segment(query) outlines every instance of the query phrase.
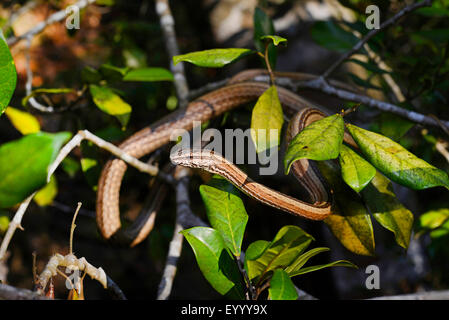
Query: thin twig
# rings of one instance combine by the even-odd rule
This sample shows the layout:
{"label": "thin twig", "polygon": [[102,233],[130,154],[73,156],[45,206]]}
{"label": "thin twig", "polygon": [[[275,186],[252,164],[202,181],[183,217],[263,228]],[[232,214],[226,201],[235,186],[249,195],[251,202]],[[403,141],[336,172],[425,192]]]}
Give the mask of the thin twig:
{"label": "thin twig", "polygon": [[191,211],[190,206],[190,202],[188,190],[189,182],[189,176],[190,170],[186,168],[177,166],[175,176],[177,180],[176,191],[176,221],[173,236],[169,246],[169,250],[163,274],[159,286],[157,298],[159,300],[167,300],[170,296],[177,269],[177,263],[182,251],[182,245],[184,236],[180,233],[186,226],[186,222],[191,220],[190,217],[196,217]]}
{"label": "thin twig", "polygon": [[73,237],[76,226],[75,222],[80,209],[82,205],[82,203],[80,202],[78,202],[76,211],[75,212],[71,225],[70,233],[69,248],[69,253],[72,254],[73,254]]}
{"label": "thin twig", "polygon": [[[32,88],[33,74],[31,68],[31,50],[32,36],[29,36],[25,39],[27,40],[26,53],[26,68],[27,80],[25,86],[26,91],[26,95],[29,96],[32,92]],[[55,112],[53,106],[46,106],[38,102],[34,97],[29,97],[28,102],[33,108],[42,112],[49,113]]]}
{"label": "thin twig", "polygon": [[[63,20],[67,17],[68,13],[65,8],[49,16],[48,19],[40,23],[25,33],[19,36],[13,36],[7,39],[7,43],[10,47],[22,40],[31,38],[40,33],[49,25]],[[96,0],[80,0],[71,6],[77,6],[80,10],[91,4],[96,2]]]}
{"label": "thin twig", "polygon": [[[49,182],[51,177],[61,163],[74,148],[78,147],[83,140],[87,140],[93,143],[99,147],[106,150],[142,172],[144,172],[154,176],[165,178],[165,175],[160,174],[158,167],[147,164],[131,156],[116,146],[100,138],[86,130],[81,130],[61,149],[54,162],[49,166],[47,178],[47,182]],[[0,261],[4,259],[8,247],[14,233],[17,228],[23,230],[21,223],[25,212],[36,193],[36,192],[32,194],[22,202],[13,219],[9,224],[8,229],[0,247]]]}
{"label": "thin twig", "polygon": [[49,300],[51,299],[47,297],[26,289],[22,289],[11,286],[4,284],[0,284],[0,300]]}
{"label": "thin twig", "polygon": [[188,105],[189,90],[184,71],[183,63],[174,64],[172,58],[180,53],[176,38],[175,27],[175,22],[171,12],[168,0],[156,0],[156,11],[158,14],[160,19],[160,23],[164,34],[166,47],[170,60],[170,69],[174,75],[174,83],[180,107],[184,108]]}
{"label": "thin twig", "polygon": [[398,21],[401,18],[405,15],[419,8],[427,6],[431,6],[432,2],[431,0],[423,0],[425,1],[415,3],[404,8],[392,17],[387,20],[380,25],[378,29],[373,29],[369,32],[356,44],[348,51],[344,54],[323,73],[321,77],[325,80],[328,77],[345,61],[349,58],[355,53],[359,51],[364,45],[366,43],[377,34]]}

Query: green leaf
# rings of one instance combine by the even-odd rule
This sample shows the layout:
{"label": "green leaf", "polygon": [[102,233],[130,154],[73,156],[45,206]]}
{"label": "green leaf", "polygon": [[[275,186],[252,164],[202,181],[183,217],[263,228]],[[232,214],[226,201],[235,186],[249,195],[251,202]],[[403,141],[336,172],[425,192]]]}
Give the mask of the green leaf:
{"label": "green leaf", "polygon": [[344,52],[352,48],[359,40],[351,33],[344,30],[337,25],[331,21],[318,21],[312,26],[311,31],[311,36],[314,41],[318,44],[330,50]]}
{"label": "green leaf", "polygon": [[202,67],[219,68],[236,61],[237,60],[254,52],[250,49],[238,48],[228,48],[226,49],[213,49],[201,51],[193,52],[173,57],[173,61],[175,65],[180,62],[183,61],[189,62],[195,65]]}
{"label": "green leaf", "polygon": [[219,232],[211,228],[203,227],[194,227],[194,228],[183,230],[182,233],[190,244],[193,250],[199,267],[204,276],[216,291],[225,296],[232,299],[244,299],[244,291],[238,267],[231,255],[227,250],[225,243]]}
{"label": "green leaf", "polygon": [[21,202],[35,191],[44,186],[47,182],[48,167],[55,159],[61,147],[70,137],[70,133],[63,132],[55,134],[43,133],[42,132],[25,136],[21,139],[4,144],[0,148],[0,207],[4,208],[12,206]]}
{"label": "green leaf", "polygon": [[347,126],[348,130],[360,148],[366,159],[368,159],[372,164],[389,178],[398,183],[413,189],[424,189],[437,186],[443,186],[449,189],[449,177],[445,172],[434,167],[423,160],[418,158],[397,143],[386,137],[376,133],[348,124]]}
{"label": "green leaf", "polygon": [[25,135],[38,132],[40,131],[40,125],[38,120],[34,116],[27,112],[22,111],[11,107],[8,107],[5,112],[6,116],[7,116],[13,125],[21,134]]}
{"label": "green leaf", "polygon": [[298,298],[298,294],[293,283],[290,278],[284,270],[280,269],[276,269],[274,272],[272,277],[270,281],[269,294],[269,300],[295,300]]}
{"label": "green leaf", "polygon": [[449,209],[447,208],[442,208],[440,209],[427,211],[420,216],[417,223],[417,229],[421,231],[422,230],[430,230],[435,229],[439,227],[449,220]]}
{"label": "green leaf", "polygon": [[213,228],[219,231],[228,249],[236,256],[240,256],[243,237],[248,218],[243,202],[239,196],[239,191],[233,185],[223,178],[214,177],[209,183],[209,185],[200,185],[200,193],[205,204],[208,218]]}
{"label": "green leaf", "polygon": [[371,182],[362,192],[363,199],[376,220],[385,228],[393,232],[397,243],[404,248],[407,249],[409,244],[413,223],[413,213],[402,205],[394,193],[392,183],[385,177],[378,172]]}
{"label": "green leaf", "polygon": [[249,245],[246,251],[246,256],[244,257],[248,260],[255,260],[260,257],[271,244],[271,242],[269,241],[261,240],[257,240]]}
{"label": "green leaf", "polygon": [[[441,226],[435,229],[430,232],[430,236],[432,240],[433,241],[437,240],[440,238],[441,238],[449,236],[449,220],[446,220]],[[447,242],[447,240],[445,243],[446,246]]]}
{"label": "green leaf", "polygon": [[125,128],[129,120],[132,109],[131,106],[124,101],[108,87],[104,87],[91,84],[89,87],[94,102],[100,110],[108,114],[116,117],[120,122],[123,128]]}
{"label": "green leaf", "polygon": [[83,82],[91,84],[97,84],[101,81],[102,77],[102,75],[95,69],[91,67],[87,66],[86,66],[82,69],[81,74],[81,78]]}
{"label": "green leaf", "polygon": [[256,241],[249,246],[245,258],[245,265],[250,279],[262,280],[266,276],[268,272],[278,268],[286,268],[307,248],[313,239],[313,237],[305,232],[300,228],[296,226],[285,226],[279,230],[273,241],[267,243],[267,242]]}
{"label": "green leaf", "polygon": [[339,157],[339,162],[341,167],[342,177],[345,182],[354,190],[357,192],[359,192],[372,180],[376,173],[376,169],[368,162],[365,160],[349,147],[342,145]]}
{"label": "green leaf", "polygon": [[24,106],[24,108],[27,104],[29,99],[41,93],[56,94],[71,93],[77,91],[71,88],[39,88],[41,89],[36,89],[32,91],[29,95],[22,99],[22,106]]}
{"label": "green leaf", "polygon": [[399,201],[393,191],[393,186],[390,181],[378,172],[371,182],[362,192],[363,199],[376,220],[385,228],[394,233],[396,241],[401,247],[407,249],[409,244],[413,225],[413,213],[405,207]]}
{"label": "green leaf", "polygon": [[334,159],[338,157],[343,140],[344,130],[344,122],[342,116],[337,114],[324,118],[312,123],[306,127],[298,134],[293,138],[287,150],[284,160],[284,164],[286,175],[288,173],[293,162],[300,159],[325,160]]}
{"label": "green leaf", "polygon": [[128,67],[122,68],[106,64],[104,64],[100,66],[99,71],[103,78],[107,80],[109,82],[117,82],[122,80],[124,76],[128,73],[129,69]]}
{"label": "green leaf", "polygon": [[141,68],[139,69],[135,69],[131,70],[124,76],[123,81],[142,81],[146,82],[163,81],[174,81],[173,75],[171,72],[163,68]]}
{"label": "green leaf", "polygon": [[262,36],[261,39],[262,40],[270,39],[275,46],[277,46],[281,43],[287,42],[287,39],[284,38],[276,35],[264,35],[266,36]]}
{"label": "green leaf", "polygon": [[[254,42],[256,49],[260,52],[265,53],[265,43],[261,39],[262,36],[271,35],[275,34],[275,31],[273,23],[271,19],[263,10],[256,6],[254,13],[253,19],[254,27]],[[268,47],[268,53],[270,65],[274,69],[276,68],[277,54],[277,49],[272,42]]]}
{"label": "green leaf", "polygon": [[58,192],[58,187],[56,178],[53,176],[51,176],[50,181],[45,187],[39,190],[36,194],[33,199],[39,206],[44,207],[49,205],[52,203]]}
{"label": "green leaf", "polygon": [[373,256],[375,251],[374,233],[370,216],[360,198],[358,194],[356,193],[341,179],[338,168],[330,162],[318,162],[319,168],[325,178],[326,178],[334,192],[335,202],[333,210],[333,214],[327,217],[324,221],[331,231],[342,244],[347,249],[357,254]]}
{"label": "green leaf", "polygon": [[329,263],[320,265],[316,265],[300,269],[299,271],[294,273],[292,276],[296,276],[319,270],[330,267],[340,266],[341,267],[345,267],[358,268],[358,267],[349,261],[345,260],[339,260]]}
{"label": "green leaf", "polygon": [[324,247],[319,247],[310,250],[304,253],[297,258],[293,263],[288,266],[285,270],[289,276],[292,276],[301,269],[308,260],[319,253],[328,251],[331,249]]}
{"label": "green leaf", "polygon": [[14,62],[2,32],[0,29],[0,116],[8,106],[15,89],[17,80],[17,75]]}
{"label": "green leaf", "polygon": [[[281,104],[279,100],[278,94],[276,86],[273,85],[260,96],[252,112],[251,125],[251,136],[256,148],[257,152],[261,152],[278,146],[280,143],[280,138],[283,122],[283,112]],[[272,132],[276,133],[273,136]]]}

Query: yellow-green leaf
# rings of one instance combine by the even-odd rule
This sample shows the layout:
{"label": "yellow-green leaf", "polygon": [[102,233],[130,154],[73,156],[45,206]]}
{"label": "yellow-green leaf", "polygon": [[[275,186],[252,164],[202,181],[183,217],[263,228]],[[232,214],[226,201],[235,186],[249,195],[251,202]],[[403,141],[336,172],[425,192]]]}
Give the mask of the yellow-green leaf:
{"label": "yellow-green leaf", "polygon": [[340,150],[339,161],[341,167],[342,177],[345,182],[354,190],[357,192],[359,192],[372,180],[376,173],[376,169],[368,162],[365,160],[349,147],[342,145]]}
{"label": "yellow-green leaf", "polygon": [[52,203],[58,192],[58,186],[56,178],[52,175],[48,184],[37,192],[34,198],[34,200],[38,205],[42,207],[50,205]]}
{"label": "yellow-green leaf", "polygon": [[129,120],[132,109],[130,105],[120,98],[114,91],[107,87],[104,87],[91,84],[90,86],[90,91],[94,102],[100,110],[108,114],[116,117],[120,122],[123,128],[125,128]]}
{"label": "yellow-green leaf", "polygon": [[288,147],[284,160],[284,168],[287,175],[291,166],[296,160],[303,159],[317,160],[317,161],[334,159],[338,157],[343,140],[344,130],[344,122],[342,116],[338,114],[335,114],[312,123],[306,127],[294,137]]}
{"label": "yellow-green leaf", "polygon": [[349,124],[346,127],[360,148],[366,159],[370,161],[373,165],[393,181],[413,189],[419,190],[437,186],[443,186],[449,189],[449,178],[446,172],[440,170],[412,154],[399,144],[384,136]]}
{"label": "yellow-green leaf", "polygon": [[271,148],[276,147],[280,144],[280,138],[283,122],[283,111],[280,103],[276,86],[272,86],[264,92],[259,98],[254,108],[253,109],[251,123],[251,136],[256,147],[257,152],[261,152]]}
{"label": "yellow-green leaf", "polygon": [[423,232],[421,231],[426,231],[438,228],[443,225],[446,221],[449,221],[449,209],[447,208],[442,208],[440,209],[427,211],[420,216],[417,222],[417,227],[418,231]]}
{"label": "yellow-green leaf", "polygon": [[332,214],[324,220],[331,231],[342,244],[345,248],[357,254],[373,256],[375,252],[375,247],[373,227],[370,216],[360,198],[359,195],[346,185],[341,178],[338,168],[330,162],[318,162],[320,170],[331,186],[334,192],[335,202]]}
{"label": "yellow-green leaf", "polygon": [[71,88],[39,88],[41,89],[36,89],[34,90],[28,95],[24,98],[22,100],[22,105],[25,107],[27,104],[29,99],[37,95],[42,93],[53,94],[57,94],[70,93],[75,92],[75,90]]}
{"label": "yellow-green leaf", "polygon": [[198,66],[203,67],[217,68],[222,67],[254,52],[250,49],[238,48],[226,48],[224,49],[213,49],[193,52],[181,55],[174,56],[173,61],[175,65],[180,62],[183,61],[189,62]]}
{"label": "yellow-green leaf", "polygon": [[22,111],[11,107],[8,107],[5,112],[6,115],[17,130],[24,135],[35,133],[40,131],[40,125],[38,120],[34,116],[27,112]]}
{"label": "yellow-green leaf", "polygon": [[262,40],[270,39],[275,46],[277,46],[281,43],[286,43],[287,41],[288,40],[284,38],[276,35],[264,35],[266,36],[262,36],[261,39]]}

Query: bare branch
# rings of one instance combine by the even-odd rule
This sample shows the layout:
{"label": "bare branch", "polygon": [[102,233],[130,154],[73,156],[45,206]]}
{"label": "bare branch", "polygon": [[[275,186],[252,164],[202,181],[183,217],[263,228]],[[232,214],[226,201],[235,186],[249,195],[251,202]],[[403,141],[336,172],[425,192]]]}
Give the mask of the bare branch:
{"label": "bare branch", "polygon": [[167,51],[170,59],[170,68],[174,76],[175,81],[174,82],[175,87],[181,108],[185,108],[188,103],[189,90],[182,63],[174,65],[172,57],[181,54],[176,39],[176,35],[174,27],[175,23],[170,8],[168,0],[156,0],[156,11],[160,18],[160,23],[164,34]]}
{"label": "bare branch", "polygon": [[175,178],[177,179],[176,190],[176,203],[177,207],[176,218],[176,222],[173,237],[170,243],[169,250],[162,278],[159,286],[157,298],[159,300],[167,300],[170,296],[174,279],[177,269],[177,263],[182,251],[183,236],[180,232],[185,228],[196,226],[206,226],[208,225],[192,213],[190,206],[190,202],[188,189],[190,178],[190,169],[178,166],[176,169]]}
{"label": "bare branch", "polygon": [[0,300],[48,300],[50,299],[45,296],[43,296],[35,292],[26,289],[22,289],[11,286],[4,284],[0,284]]}
{"label": "bare branch", "polygon": [[[74,148],[78,147],[83,140],[87,140],[90,141],[99,147],[108,151],[137,169],[142,172],[144,172],[154,176],[158,176],[164,179],[166,176],[161,174],[158,167],[147,164],[129,155],[116,146],[98,137],[86,130],[82,130],[69,141],[60,151],[54,162],[49,167],[47,177],[47,181],[49,182],[51,177],[61,163]],[[18,228],[23,230],[21,222],[25,212],[36,193],[36,192],[28,197],[24,202],[22,202],[13,219],[9,224],[8,229],[0,247],[0,261],[4,259],[9,244],[16,229]]]}
{"label": "bare branch", "polygon": [[422,292],[411,294],[400,295],[392,296],[386,296],[378,297],[370,299],[368,300],[449,300],[449,290],[445,290],[441,291],[436,291]]}
{"label": "bare branch", "polygon": [[[33,28],[27,32],[19,36],[14,36],[7,39],[8,46],[12,46],[24,39],[29,39],[40,33],[49,25],[63,20],[68,16],[68,12],[64,9],[50,15],[48,19],[40,23]],[[96,2],[96,0],[81,0],[72,5],[77,6],[80,10],[91,4]]]}
{"label": "bare branch", "polygon": [[331,75],[341,64],[349,58],[355,53],[359,51],[367,42],[377,34],[398,21],[401,18],[405,15],[419,8],[426,6],[431,6],[433,0],[423,0],[425,1],[415,3],[404,8],[392,17],[387,20],[380,25],[379,29],[373,29],[368,33],[356,44],[348,51],[344,54],[322,74],[322,78],[325,79]]}

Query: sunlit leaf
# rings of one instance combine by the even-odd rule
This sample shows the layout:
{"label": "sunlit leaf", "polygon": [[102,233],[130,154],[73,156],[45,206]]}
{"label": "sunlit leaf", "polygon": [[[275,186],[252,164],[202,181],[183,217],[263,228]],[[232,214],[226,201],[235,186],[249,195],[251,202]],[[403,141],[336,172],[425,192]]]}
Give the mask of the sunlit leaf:
{"label": "sunlit leaf", "polygon": [[278,268],[286,268],[307,248],[313,239],[313,237],[305,232],[301,228],[294,226],[285,226],[279,230],[272,242],[258,241],[254,242],[248,247],[246,256],[245,257],[245,263],[249,278],[252,279],[260,280],[266,276],[268,272]]}
{"label": "sunlit leaf", "polygon": [[33,199],[38,205],[42,207],[50,205],[52,203],[58,192],[58,186],[56,178],[53,176],[51,176],[50,181],[45,187],[39,190],[36,194]]}
{"label": "sunlit leaf", "polygon": [[397,143],[386,137],[376,133],[348,124],[347,127],[352,136],[360,148],[366,159],[370,161],[373,165],[393,181],[413,189],[424,189],[437,186],[443,186],[449,189],[449,176],[443,171],[438,169],[419,158],[414,155]]}
{"label": "sunlit leaf", "polygon": [[349,261],[345,260],[339,260],[329,263],[320,265],[316,265],[304,268],[303,268],[292,274],[292,276],[296,276],[305,274],[311,272],[317,271],[325,268],[332,267],[345,267],[356,268],[358,267]]}
{"label": "sunlit leaf", "polygon": [[7,143],[0,146],[0,207],[10,207],[22,201],[35,191],[44,186],[47,182],[48,167],[55,159],[62,145],[70,138],[70,134],[65,132],[54,134],[44,133],[43,132],[28,135],[18,140]]}
{"label": "sunlit leaf", "polygon": [[256,148],[257,152],[261,152],[271,148],[276,147],[280,144],[280,138],[283,122],[283,111],[280,103],[276,86],[272,86],[264,92],[259,98],[252,112],[251,125],[251,136]]}
{"label": "sunlit leaf", "polygon": [[293,138],[288,147],[284,160],[284,164],[285,172],[288,173],[293,162],[299,159],[324,160],[334,159],[338,157],[343,140],[344,130],[344,122],[342,116],[338,114],[335,114],[312,123],[306,127],[298,134]]}
{"label": "sunlit leaf", "polygon": [[175,56],[174,55],[173,60],[175,65],[180,62],[183,61],[189,62],[198,66],[203,67],[217,68],[222,67],[254,52],[250,49],[238,48],[228,48],[226,49],[213,49],[201,51],[193,52],[181,55]]}
{"label": "sunlit leaf", "polygon": [[282,43],[286,43],[287,41],[288,40],[284,38],[276,35],[266,35],[261,37],[261,40],[265,40],[270,39],[275,46],[277,46]]}
{"label": "sunlit leaf", "polygon": [[8,107],[5,112],[6,115],[17,130],[24,135],[35,133],[40,131],[40,125],[38,120],[34,116],[27,112],[22,111],[11,107]]}
{"label": "sunlit leaf", "polygon": [[449,209],[447,208],[442,208],[440,209],[427,211],[420,216],[417,222],[417,226],[418,230],[430,230],[435,229],[439,227],[449,220]]}
{"label": "sunlit leaf", "polygon": [[94,102],[100,110],[104,112],[117,118],[120,122],[123,128],[125,128],[129,120],[132,109],[130,105],[121,99],[114,91],[107,87],[98,86],[93,84],[89,86],[92,97]]}
{"label": "sunlit leaf", "polygon": [[164,81],[173,81],[173,74],[169,71],[163,68],[143,68],[139,69],[135,69],[131,70],[124,76],[123,81],[141,81],[145,82]]}
{"label": "sunlit leaf", "polygon": [[376,173],[376,169],[368,162],[365,160],[349,147],[342,145],[339,157],[339,162],[341,167],[342,177],[345,182],[354,190],[357,192],[359,192],[372,180]]}

